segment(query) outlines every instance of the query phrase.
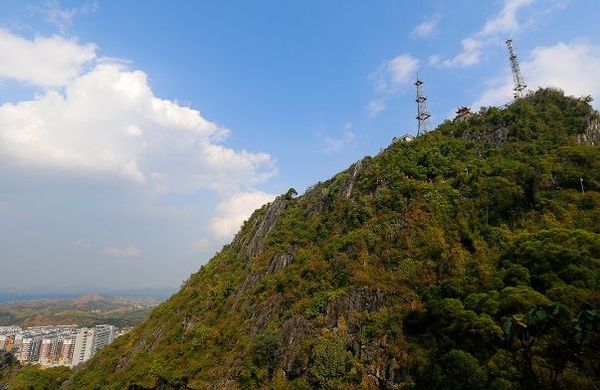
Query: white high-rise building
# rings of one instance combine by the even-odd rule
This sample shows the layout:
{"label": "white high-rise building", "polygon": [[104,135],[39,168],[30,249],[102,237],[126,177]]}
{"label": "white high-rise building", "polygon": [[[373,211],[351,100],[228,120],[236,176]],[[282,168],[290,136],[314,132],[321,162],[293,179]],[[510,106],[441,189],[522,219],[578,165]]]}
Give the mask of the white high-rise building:
{"label": "white high-rise building", "polygon": [[93,346],[92,354],[94,354],[100,349],[114,340],[115,336],[115,330],[116,328],[112,325],[98,325],[94,327],[95,332]]}
{"label": "white high-rise building", "polygon": [[21,343],[21,346],[19,351],[18,360],[22,363],[29,361],[31,349],[32,349],[33,339],[31,338],[24,338]]}
{"label": "white high-rise building", "polygon": [[42,340],[40,352],[40,363],[43,365],[48,365],[51,363],[52,359],[52,349],[53,339],[47,338]]}
{"label": "white high-rise building", "polygon": [[59,337],[52,337],[50,338],[44,338],[41,343],[41,347],[39,357],[39,363],[43,366],[53,366],[58,364],[60,359],[63,346],[63,339]]}
{"label": "white high-rise building", "polygon": [[73,357],[71,363],[71,367],[74,367],[88,360],[100,349],[114,340],[116,328],[112,325],[98,325],[93,328],[81,328],[76,335],[73,350]]}
{"label": "white high-rise building", "polygon": [[42,338],[23,338],[22,341],[18,356],[18,360],[22,363],[31,362],[35,362],[39,360],[40,353],[42,342]]}
{"label": "white high-rise building", "polygon": [[62,365],[71,365],[73,360],[75,340],[74,338],[64,339],[62,346],[59,363]]}
{"label": "white high-rise building", "polygon": [[93,350],[94,336],[95,332],[93,328],[80,328],[75,338],[75,344],[73,350],[73,356],[71,364],[71,367],[74,367],[81,363],[86,361],[92,356]]}

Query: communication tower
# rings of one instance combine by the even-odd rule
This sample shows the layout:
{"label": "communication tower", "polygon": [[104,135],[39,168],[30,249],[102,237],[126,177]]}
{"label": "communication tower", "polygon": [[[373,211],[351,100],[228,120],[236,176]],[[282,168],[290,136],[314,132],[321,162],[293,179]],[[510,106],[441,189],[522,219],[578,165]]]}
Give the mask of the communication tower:
{"label": "communication tower", "polygon": [[415,83],[417,89],[417,93],[416,100],[418,107],[418,114],[416,118],[418,120],[418,124],[417,137],[430,131],[429,119],[431,116],[427,108],[426,102],[427,98],[424,93],[422,86],[424,83],[417,74],[417,79]]}
{"label": "communication tower", "polygon": [[507,39],[506,43],[509,53],[509,58],[511,65],[514,86],[513,90],[515,99],[522,97],[524,95],[524,91],[527,87],[522,76],[519,65],[518,60],[513,47],[512,43],[512,39]]}

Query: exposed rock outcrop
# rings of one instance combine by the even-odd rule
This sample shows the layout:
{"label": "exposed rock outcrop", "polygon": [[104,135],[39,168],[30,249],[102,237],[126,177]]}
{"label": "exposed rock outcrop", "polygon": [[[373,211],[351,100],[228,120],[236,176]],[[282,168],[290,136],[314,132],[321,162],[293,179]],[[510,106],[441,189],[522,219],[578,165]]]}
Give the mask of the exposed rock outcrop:
{"label": "exposed rock outcrop", "polygon": [[333,201],[333,197],[330,190],[328,186],[324,183],[319,182],[315,185],[308,188],[305,194],[299,201],[305,206],[307,211],[307,215],[322,213],[326,211],[328,207]]}
{"label": "exposed rock outcrop", "polygon": [[465,132],[462,136],[463,139],[471,141],[480,141],[492,144],[499,146],[503,145],[507,143],[509,138],[510,130],[507,126],[499,126],[497,127],[491,127],[485,128],[481,131]]}
{"label": "exposed rock outcrop", "polygon": [[[366,353],[371,346],[364,343],[360,336],[361,329],[360,316],[362,314],[376,311],[383,305],[384,295],[382,291],[365,288],[357,288],[342,296],[331,299],[324,307],[322,311],[322,317],[318,320],[308,320],[303,316],[297,315],[285,320],[281,325],[282,341],[280,367],[288,378],[302,375],[308,369],[309,361],[302,349],[307,340],[315,340],[323,331],[337,333],[343,328],[343,337],[349,349],[355,349],[357,354]],[[394,387],[385,387],[387,379],[393,378],[393,374],[388,375],[389,367],[382,368],[374,363],[371,374],[375,377],[374,382],[387,388]],[[383,351],[383,356],[387,356],[384,347],[378,346],[377,352]],[[385,358],[381,365],[387,365],[390,361]],[[378,354],[372,351],[373,361]]]}
{"label": "exposed rock outcrop", "polygon": [[293,377],[298,376],[305,371],[308,364],[308,360],[305,354],[302,353],[302,341],[314,333],[314,325],[304,317],[300,315],[296,315],[284,321],[281,328],[283,338],[282,349],[284,352],[281,359],[281,367],[288,377]]}
{"label": "exposed rock outcrop", "polygon": [[266,212],[254,221],[250,229],[251,233],[247,234],[238,233],[234,239],[232,245],[239,248],[239,255],[247,260],[252,259],[262,252],[268,235],[271,230],[276,224],[279,217],[285,209],[289,200],[284,196],[279,196],[270,204],[266,208]]}
{"label": "exposed rock outcrop", "polygon": [[330,301],[325,308],[325,313],[328,318],[337,320],[339,318],[343,316],[347,318],[351,317],[355,313],[376,311],[383,304],[384,295],[382,291],[378,290],[372,290],[363,287],[352,291],[348,294]]}
{"label": "exposed rock outcrop", "polygon": [[593,146],[597,146],[600,145],[600,118],[593,118],[589,120],[585,132],[577,135],[577,142],[581,144],[585,144]]}
{"label": "exposed rock outcrop", "polygon": [[357,179],[359,175],[362,170],[363,164],[361,159],[351,166],[349,170],[350,174],[349,178],[345,182],[341,192],[343,197],[348,198],[351,196],[354,187]]}
{"label": "exposed rock outcrop", "polygon": [[293,255],[290,253],[280,253],[275,256],[271,262],[268,269],[267,273],[270,274],[274,273],[280,270],[281,270],[290,264],[293,260]]}

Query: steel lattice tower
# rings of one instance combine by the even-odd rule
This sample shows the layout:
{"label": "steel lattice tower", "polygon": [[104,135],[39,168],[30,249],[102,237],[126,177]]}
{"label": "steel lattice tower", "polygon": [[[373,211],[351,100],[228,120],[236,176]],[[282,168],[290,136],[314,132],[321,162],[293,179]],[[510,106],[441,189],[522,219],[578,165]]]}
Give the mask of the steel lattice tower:
{"label": "steel lattice tower", "polygon": [[424,93],[422,88],[423,82],[417,75],[417,79],[415,83],[417,90],[417,95],[416,100],[418,107],[418,114],[416,118],[418,121],[418,125],[417,136],[427,133],[430,130],[429,119],[431,115],[428,111],[426,103],[427,98]]}
{"label": "steel lattice tower", "polygon": [[514,86],[513,90],[515,99],[522,97],[527,86],[526,85],[522,76],[516,54],[512,45],[512,39],[507,39],[506,43],[509,53],[509,57],[511,64]]}

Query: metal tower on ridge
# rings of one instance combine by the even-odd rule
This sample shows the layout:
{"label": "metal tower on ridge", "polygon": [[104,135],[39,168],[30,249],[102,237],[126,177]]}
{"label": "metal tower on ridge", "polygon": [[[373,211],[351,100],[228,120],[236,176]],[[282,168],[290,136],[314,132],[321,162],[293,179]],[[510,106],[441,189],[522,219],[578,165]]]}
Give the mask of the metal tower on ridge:
{"label": "metal tower on ridge", "polygon": [[513,90],[515,99],[522,97],[527,86],[526,85],[522,76],[516,54],[512,45],[512,39],[507,39],[506,43],[509,53],[509,57],[511,64],[514,86]]}
{"label": "metal tower on ridge", "polygon": [[416,118],[418,121],[418,125],[417,136],[427,133],[430,129],[429,120],[430,116],[431,116],[427,108],[426,102],[427,98],[424,93],[422,88],[423,82],[417,74],[417,79],[415,83],[417,90],[417,95],[416,100],[418,107],[418,114]]}

